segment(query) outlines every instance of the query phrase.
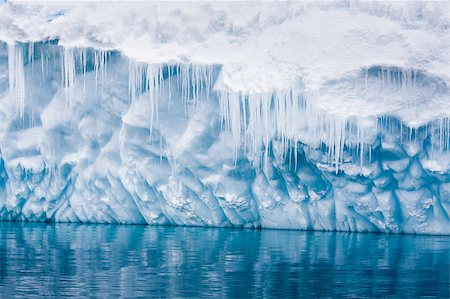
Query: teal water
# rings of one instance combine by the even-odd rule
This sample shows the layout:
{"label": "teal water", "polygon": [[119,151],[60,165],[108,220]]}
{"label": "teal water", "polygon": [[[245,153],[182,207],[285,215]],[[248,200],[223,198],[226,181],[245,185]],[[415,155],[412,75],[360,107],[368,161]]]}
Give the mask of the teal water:
{"label": "teal water", "polygon": [[207,228],[62,224],[0,222],[0,298],[27,297],[100,297],[105,298],[128,297],[236,297],[240,298],[253,297],[405,297],[414,298],[426,296],[449,298],[450,237],[444,236],[430,236],[311,232],[270,230],[242,230]]}

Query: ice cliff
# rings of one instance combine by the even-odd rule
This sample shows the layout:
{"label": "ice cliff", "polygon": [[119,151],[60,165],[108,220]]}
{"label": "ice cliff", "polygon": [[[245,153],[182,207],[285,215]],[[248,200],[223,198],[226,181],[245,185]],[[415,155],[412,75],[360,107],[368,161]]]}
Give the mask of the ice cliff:
{"label": "ice cliff", "polygon": [[448,2],[379,3],[375,2],[295,3],[77,3],[49,4],[0,1],[0,219],[5,220],[224,226],[405,233],[450,234],[450,150],[449,33]]}

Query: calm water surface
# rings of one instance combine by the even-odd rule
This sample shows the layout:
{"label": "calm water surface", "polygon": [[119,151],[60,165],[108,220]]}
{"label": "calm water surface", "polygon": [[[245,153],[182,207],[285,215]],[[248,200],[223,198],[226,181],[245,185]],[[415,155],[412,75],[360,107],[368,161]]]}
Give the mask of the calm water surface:
{"label": "calm water surface", "polygon": [[431,296],[449,298],[449,263],[450,237],[433,236],[393,235],[262,230],[243,230],[204,228],[60,224],[0,222],[0,298],[53,296],[98,297],[110,298],[121,297],[263,297],[285,298],[290,297],[415,297]]}

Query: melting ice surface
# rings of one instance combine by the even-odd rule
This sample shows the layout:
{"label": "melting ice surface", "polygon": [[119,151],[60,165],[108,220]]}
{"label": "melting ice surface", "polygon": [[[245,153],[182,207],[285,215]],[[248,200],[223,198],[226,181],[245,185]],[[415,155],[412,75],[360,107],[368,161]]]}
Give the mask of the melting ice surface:
{"label": "melting ice surface", "polygon": [[[88,10],[84,5],[0,4],[0,219],[8,220],[225,226],[437,234],[450,234],[450,113],[448,61],[448,21],[441,3],[388,4],[351,2],[346,5],[301,3],[265,4],[256,10],[251,4],[196,3],[188,6],[183,4],[90,4]],[[206,15],[203,19],[189,19],[189,15]]]}

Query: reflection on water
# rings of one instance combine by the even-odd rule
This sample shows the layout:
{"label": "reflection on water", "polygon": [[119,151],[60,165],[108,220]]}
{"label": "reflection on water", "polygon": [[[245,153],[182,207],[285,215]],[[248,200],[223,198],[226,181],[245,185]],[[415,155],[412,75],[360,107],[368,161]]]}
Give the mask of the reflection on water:
{"label": "reflection on water", "polygon": [[132,226],[59,224],[24,223],[0,222],[0,297],[62,296],[129,297],[141,296],[170,297],[209,297],[213,295],[236,297],[329,297],[333,296],[406,297],[433,296],[449,298],[449,237],[429,236],[310,232],[266,230],[240,230],[205,228]]}

